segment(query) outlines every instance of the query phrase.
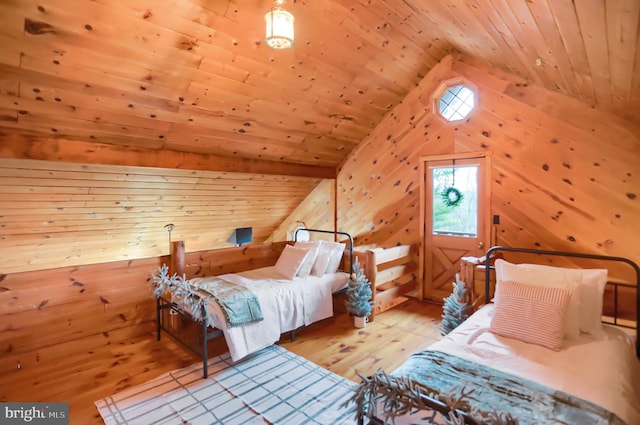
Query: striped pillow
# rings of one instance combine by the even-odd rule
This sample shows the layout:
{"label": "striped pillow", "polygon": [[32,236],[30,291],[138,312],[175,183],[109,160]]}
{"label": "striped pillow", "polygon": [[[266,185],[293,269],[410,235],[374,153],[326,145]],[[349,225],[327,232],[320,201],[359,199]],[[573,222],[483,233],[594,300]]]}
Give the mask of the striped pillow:
{"label": "striped pillow", "polygon": [[496,288],[495,301],[495,309],[490,326],[490,331],[496,334],[543,346],[558,351],[562,345],[565,318],[572,292],[570,289],[539,286],[531,285],[513,281],[500,281]]}

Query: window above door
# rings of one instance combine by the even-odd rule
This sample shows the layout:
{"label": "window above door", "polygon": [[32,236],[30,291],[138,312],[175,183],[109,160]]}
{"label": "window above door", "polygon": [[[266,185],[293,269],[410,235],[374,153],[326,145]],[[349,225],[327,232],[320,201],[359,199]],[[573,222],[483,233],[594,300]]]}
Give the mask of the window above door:
{"label": "window above door", "polygon": [[467,118],[473,111],[477,103],[477,91],[475,87],[463,79],[458,78],[446,81],[439,86],[435,91],[433,97],[433,109],[435,113],[446,121],[452,123],[458,122]]}

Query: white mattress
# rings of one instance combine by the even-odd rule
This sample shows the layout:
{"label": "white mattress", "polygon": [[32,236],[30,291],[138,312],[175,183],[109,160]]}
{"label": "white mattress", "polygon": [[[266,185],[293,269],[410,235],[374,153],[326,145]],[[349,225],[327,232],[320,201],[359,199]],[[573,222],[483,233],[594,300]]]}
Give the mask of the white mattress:
{"label": "white mattress", "polygon": [[[311,275],[305,278],[296,277],[292,280],[284,279],[274,271],[274,265],[239,273],[219,275],[215,277],[249,288],[259,299],[264,320],[236,327],[228,328],[222,311],[216,302],[209,303],[208,310],[213,318],[215,326],[223,331],[232,360],[236,361],[249,354],[271,345],[280,339],[281,334],[332,316],[333,310],[332,293],[345,287],[350,275],[341,272],[316,276]],[[205,284],[209,277],[190,279],[195,284]]]}
{"label": "white mattress", "polygon": [[604,325],[604,337],[596,339],[584,336],[577,340],[565,341],[565,347],[559,351],[553,351],[540,346],[497,335],[488,331],[494,305],[490,304],[483,307],[452,332],[437,342],[431,345],[429,349],[441,351],[527,379],[576,396],[594,403],[614,413],[629,425],[640,425],[640,362],[635,356],[635,347],[633,338],[623,331],[612,326]]}

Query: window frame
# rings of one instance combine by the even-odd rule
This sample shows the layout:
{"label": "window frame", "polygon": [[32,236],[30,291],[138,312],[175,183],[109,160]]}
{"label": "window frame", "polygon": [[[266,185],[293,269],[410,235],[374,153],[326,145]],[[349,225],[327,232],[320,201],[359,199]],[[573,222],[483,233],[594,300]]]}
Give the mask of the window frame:
{"label": "window frame", "polygon": [[[432,112],[446,124],[455,125],[467,120],[473,114],[477,107],[479,100],[477,87],[466,79],[461,77],[449,79],[440,84],[433,93],[432,98]],[[440,103],[441,99],[449,89],[458,85],[462,85],[471,91],[474,97],[474,105],[465,117],[460,119],[449,120],[443,116],[440,110]]]}

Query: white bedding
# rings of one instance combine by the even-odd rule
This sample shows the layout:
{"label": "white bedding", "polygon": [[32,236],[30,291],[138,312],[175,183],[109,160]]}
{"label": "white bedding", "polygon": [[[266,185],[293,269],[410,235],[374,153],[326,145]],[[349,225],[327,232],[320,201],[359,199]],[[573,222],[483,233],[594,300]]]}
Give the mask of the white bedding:
{"label": "white bedding", "polygon": [[490,304],[483,307],[453,331],[442,339],[431,345],[428,349],[441,351],[521,377],[576,396],[594,403],[614,413],[629,425],[640,425],[640,362],[635,356],[635,346],[632,337],[621,330],[612,326],[604,325],[604,336],[598,339],[583,336],[576,340],[566,341],[562,351],[553,351],[540,346],[493,334],[488,330],[494,305]]}
{"label": "white bedding", "polygon": [[[284,279],[274,271],[274,265],[239,273],[219,275],[215,277],[249,288],[259,299],[264,320],[236,327],[228,328],[222,310],[216,302],[208,303],[208,310],[213,318],[215,326],[223,331],[232,360],[236,361],[249,354],[271,345],[279,340],[281,334],[332,316],[333,310],[332,293],[344,288],[349,278],[347,273],[330,273],[319,276],[310,275],[305,278],[297,277],[292,280]],[[191,279],[192,283],[202,285],[210,278],[205,277]]]}

